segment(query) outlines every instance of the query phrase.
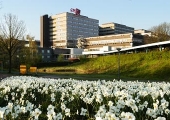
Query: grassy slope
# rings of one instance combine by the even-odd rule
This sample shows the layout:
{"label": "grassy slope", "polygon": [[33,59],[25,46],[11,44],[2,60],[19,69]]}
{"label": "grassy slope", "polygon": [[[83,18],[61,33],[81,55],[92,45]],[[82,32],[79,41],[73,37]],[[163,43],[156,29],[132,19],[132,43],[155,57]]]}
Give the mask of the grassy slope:
{"label": "grassy slope", "polygon": [[[136,79],[150,79],[155,80],[159,79],[164,80],[170,80],[170,51],[155,51],[146,53],[126,54],[121,54],[120,57],[120,66],[121,78],[132,79],[132,78]],[[58,69],[76,69],[77,71],[77,73],[94,74],[103,74],[104,76],[111,75],[117,76],[118,66],[118,56],[116,55],[110,55],[106,56],[102,56],[88,60],[82,60],[82,62],[66,67],[61,67],[49,68],[52,69],[48,71],[52,71]]]}

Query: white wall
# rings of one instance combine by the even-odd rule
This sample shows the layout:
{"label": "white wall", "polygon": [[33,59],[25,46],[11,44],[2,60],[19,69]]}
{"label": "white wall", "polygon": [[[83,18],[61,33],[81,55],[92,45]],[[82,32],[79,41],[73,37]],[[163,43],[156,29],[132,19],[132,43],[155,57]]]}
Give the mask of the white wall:
{"label": "white wall", "polygon": [[75,58],[80,55],[82,55],[83,49],[75,48],[70,48],[69,47],[70,51],[71,58]]}

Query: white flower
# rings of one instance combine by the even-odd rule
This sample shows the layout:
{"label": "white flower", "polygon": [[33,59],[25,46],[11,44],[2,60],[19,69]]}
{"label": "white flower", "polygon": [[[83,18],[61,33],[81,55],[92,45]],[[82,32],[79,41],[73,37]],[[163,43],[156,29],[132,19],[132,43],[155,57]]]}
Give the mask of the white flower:
{"label": "white flower", "polygon": [[16,112],[15,112],[11,114],[12,116],[12,118],[14,118],[18,117],[18,113]]}
{"label": "white flower", "polygon": [[32,103],[28,102],[26,107],[26,111],[30,111],[31,112],[34,106]]}
{"label": "white flower", "polygon": [[52,102],[55,102],[55,98],[53,96],[51,99]]}
{"label": "white flower", "polygon": [[153,120],[166,120],[166,118],[164,117],[159,117],[155,119]]}
{"label": "white flower", "polygon": [[20,107],[20,112],[25,113],[26,113],[26,108],[23,106]]}
{"label": "white flower", "polygon": [[62,114],[60,113],[58,113],[54,119],[55,120],[56,117],[56,120],[62,120]]}
{"label": "white flower", "polygon": [[156,111],[150,108],[147,108],[146,114],[154,118],[156,118]]}
{"label": "white flower", "polygon": [[55,119],[55,115],[56,113],[52,110],[48,111],[47,114],[48,120],[53,120],[54,117]]}
{"label": "white flower", "polygon": [[109,111],[109,112],[116,113],[114,114],[120,113],[120,109],[119,108],[114,106],[110,106]]}
{"label": "white flower", "polygon": [[51,101],[54,102],[55,102],[55,94],[53,92],[51,95]]}
{"label": "white flower", "polygon": [[5,114],[6,107],[2,107],[2,109],[0,106],[0,118],[3,118],[4,116],[4,112]]}
{"label": "white flower", "polygon": [[118,109],[124,108],[125,104],[124,100],[118,100],[117,104],[117,108],[120,108]]}
{"label": "white flower", "polygon": [[131,107],[133,111],[134,112],[138,112],[138,108],[135,104],[134,106],[131,106]]}
{"label": "white flower", "polygon": [[146,100],[143,104],[146,108],[148,104],[148,103]]}
{"label": "white flower", "polygon": [[163,108],[161,109],[165,109],[169,106],[169,102],[167,101],[163,98],[161,101],[161,105],[159,105]]}
{"label": "white flower", "polygon": [[134,115],[132,114],[134,113],[126,112],[122,112],[121,115],[121,120],[135,120],[136,119]]}
{"label": "white flower", "polygon": [[5,95],[4,100],[8,101],[8,95]]}
{"label": "white flower", "polygon": [[113,106],[113,102],[111,101],[109,101],[108,104],[108,106]]}
{"label": "white flower", "polygon": [[158,104],[157,103],[153,103],[154,110],[158,110]]}
{"label": "white flower", "polygon": [[15,106],[14,107],[15,112],[20,111],[20,105],[19,104]]}
{"label": "white flower", "polygon": [[51,105],[48,105],[47,111],[54,111],[55,106],[54,108],[54,106],[50,104]]}
{"label": "white flower", "polygon": [[101,94],[97,94],[96,98],[96,102],[97,102],[101,103],[103,100],[102,95]]}
{"label": "white flower", "polygon": [[135,105],[135,100],[131,99],[127,100],[125,102],[127,106],[131,107]]}
{"label": "white flower", "polygon": [[32,94],[32,98],[35,98],[35,96],[36,95]]}
{"label": "white flower", "polygon": [[13,92],[10,94],[13,96],[16,94]]}
{"label": "white flower", "polygon": [[81,113],[79,114],[85,116],[87,111],[87,109],[81,108]]}
{"label": "white flower", "polygon": [[139,110],[143,110],[144,109],[144,105],[139,104],[138,108]]}
{"label": "white flower", "polygon": [[51,98],[55,97],[55,94],[53,92],[51,95]]}
{"label": "white flower", "polygon": [[5,113],[6,115],[11,112],[12,114],[13,104],[14,103],[8,103],[7,107],[6,105],[6,109]]}
{"label": "white flower", "polygon": [[170,112],[170,110],[169,109],[165,109],[165,114],[167,114],[167,116]]}
{"label": "white flower", "polygon": [[119,118],[114,115],[116,114],[109,112],[107,112],[105,118],[107,120],[119,120]]}
{"label": "white flower", "polygon": [[39,115],[42,113],[37,107],[32,113],[32,117],[33,116],[35,120],[38,120]]}
{"label": "white flower", "polygon": [[104,120],[100,117],[96,117],[96,120]]}
{"label": "white flower", "polygon": [[98,110],[96,115],[94,116],[97,117],[101,117],[103,119],[104,118],[106,113],[106,109],[104,105],[102,106],[100,106],[99,110]]}
{"label": "white flower", "polygon": [[63,103],[61,103],[61,109],[64,110],[66,109],[66,105]]}
{"label": "white flower", "polygon": [[71,109],[67,108],[65,110],[65,115],[70,117],[70,110]]}

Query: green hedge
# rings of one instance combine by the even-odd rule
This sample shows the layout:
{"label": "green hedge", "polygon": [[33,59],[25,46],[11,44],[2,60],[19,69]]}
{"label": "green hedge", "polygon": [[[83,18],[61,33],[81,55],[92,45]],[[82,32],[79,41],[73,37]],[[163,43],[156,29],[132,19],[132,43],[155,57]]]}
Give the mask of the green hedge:
{"label": "green hedge", "polygon": [[71,65],[73,62],[51,62],[47,63],[46,62],[42,63],[38,63],[37,66],[38,68],[45,67],[58,67]]}

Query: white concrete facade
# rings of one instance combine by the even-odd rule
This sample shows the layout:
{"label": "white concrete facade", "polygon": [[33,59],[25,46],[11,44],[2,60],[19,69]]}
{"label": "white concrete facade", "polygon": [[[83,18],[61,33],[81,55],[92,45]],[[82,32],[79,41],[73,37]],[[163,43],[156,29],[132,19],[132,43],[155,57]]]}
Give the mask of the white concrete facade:
{"label": "white concrete facade", "polygon": [[75,48],[69,48],[70,50],[70,58],[76,58],[80,56],[81,54],[82,56],[83,49]]}

